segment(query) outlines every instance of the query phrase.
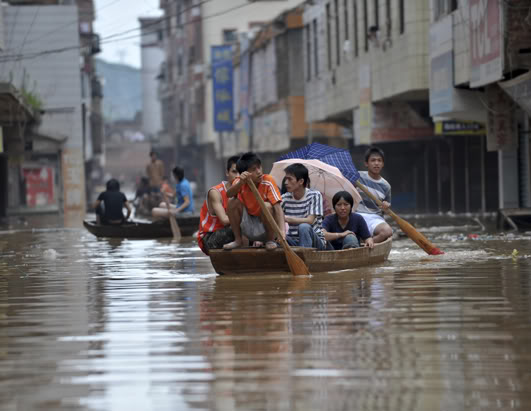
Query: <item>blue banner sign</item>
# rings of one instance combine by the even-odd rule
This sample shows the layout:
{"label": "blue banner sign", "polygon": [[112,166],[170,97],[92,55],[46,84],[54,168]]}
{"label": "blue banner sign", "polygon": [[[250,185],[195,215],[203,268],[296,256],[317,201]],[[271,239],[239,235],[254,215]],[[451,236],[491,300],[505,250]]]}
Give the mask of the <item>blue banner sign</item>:
{"label": "blue banner sign", "polygon": [[213,88],[213,103],[214,125],[214,130],[218,132],[229,131],[234,131],[234,125],[233,87],[233,73],[232,50],[232,46],[227,45],[221,46],[211,46],[211,57]]}

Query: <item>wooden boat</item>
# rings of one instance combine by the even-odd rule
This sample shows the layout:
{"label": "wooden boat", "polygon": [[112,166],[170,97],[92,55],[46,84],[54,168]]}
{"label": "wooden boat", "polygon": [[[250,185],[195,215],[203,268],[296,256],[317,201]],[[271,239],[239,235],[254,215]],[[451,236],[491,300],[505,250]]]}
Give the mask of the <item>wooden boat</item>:
{"label": "wooden boat", "polygon": [[[209,256],[216,272],[220,274],[257,274],[290,272],[283,249],[280,247],[272,251],[268,251],[264,249],[248,248],[242,248],[231,250],[210,250]],[[333,251],[318,251],[312,248],[292,247],[299,257],[303,259],[311,273],[343,270],[356,268],[386,261],[392,248],[392,239],[390,238],[382,243],[376,244],[373,249],[363,247],[352,249]]]}
{"label": "wooden boat", "polygon": [[[151,223],[139,222],[130,222],[120,225],[99,225],[94,221],[90,221],[84,220],[83,225],[88,231],[98,237],[125,238],[154,238],[173,237],[169,220],[164,220]],[[199,226],[199,215],[190,215],[188,216],[177,216],[177,220],[182,236],[192,236],[197,230]]]}

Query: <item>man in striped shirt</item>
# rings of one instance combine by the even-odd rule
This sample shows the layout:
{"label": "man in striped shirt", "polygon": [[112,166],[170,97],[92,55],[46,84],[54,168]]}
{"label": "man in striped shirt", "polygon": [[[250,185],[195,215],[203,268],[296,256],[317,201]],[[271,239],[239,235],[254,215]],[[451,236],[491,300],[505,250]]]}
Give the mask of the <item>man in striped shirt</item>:
{"label": "man in striped shirt", "polygon": [[287,192],[282,195],[282,208],[289,227],[286,237],[287,242],[292,246],[298,246],[323,250],[327,248],[322,229],[323,211],[323,203],[322,194],[318,191],[307,188],[310,182],[307,168],[302,164],[296,163],[289,166],[284,170],[286,174],[285,179],[285,184]]}
{"label": "man in striped shirt", "polygon": [[384,166],[384,152],[380,149],[376,147],[370,147],[365,154],[365,164],[368,171],[360,171],[360,177],[359,182],[368,188],[372,194],[382,201],[382,206],[381,208],[363,192],[359,190],[362,200],[357,209],[357,213],[363,216],[375,243],[380,243],[384,241],[392,235],[392,229],[385,221],[383,217],[383,211],[390,207],[391,197],[391,186],[381,175],[381,171]]}

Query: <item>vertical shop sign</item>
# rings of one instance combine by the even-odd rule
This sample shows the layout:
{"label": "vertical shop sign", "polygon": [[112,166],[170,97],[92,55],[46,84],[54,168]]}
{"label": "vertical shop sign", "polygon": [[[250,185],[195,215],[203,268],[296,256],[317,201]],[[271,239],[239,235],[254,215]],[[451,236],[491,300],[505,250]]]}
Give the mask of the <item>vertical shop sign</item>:
{"label": "vertical shop sign", "polygon": [[502,9],[504,2],[499,0],[469,0],[469,6],[470,22],[469,26],[470,44],[470,87],[479,87],[496,81],[502,78],[503,74],[503,35],[502,18],[503,14]]}
{"label": "vertical shop sign", "polygon": [[508,95],[496,84],[486,87],[486,93],[488,109],[487,118],[487,151],[507,150],[511,150],[517,147],[515,111],[513,105],[514,104]]}
{"label": "vertical shop sign", "polygon": [[84,166],[82,150],[78,148],[71,148],[63,150],[62,157],[62,167],[64,206],[64,214],[65,226],[69,227],[81,225],[85,212],[85,189]]}
{"label": "vertical shop sign", "polygon": [[214,130],[218,132],[230,131],[234,131],[233,84],[233,74],[232,51],[232,46],[228,45],[221,46],[211,46],[211,59],[213,86]]}
{"label": "vertical shop sign", "polygon": [[360,100],[359,115],[358,119],[359,123],[358,130],[359,128],[359,138],[357,144],[370,144],[371,139],[372,121],[372,98],[370,65],[362,65],[359,69],[359,80]]}

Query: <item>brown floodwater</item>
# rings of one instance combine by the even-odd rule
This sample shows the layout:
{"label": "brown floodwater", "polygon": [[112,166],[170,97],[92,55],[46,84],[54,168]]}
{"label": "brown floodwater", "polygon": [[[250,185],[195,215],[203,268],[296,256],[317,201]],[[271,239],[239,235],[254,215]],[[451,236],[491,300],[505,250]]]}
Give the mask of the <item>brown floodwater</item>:
{"label": "brown floodwater", "polygon": [[[405,237],[395,241],[388,263],[344,272],[318,273],[306,278],[278,275],[243,277],[218,276],[191,238],[177,244],[167,240],[99,240],[84,230],[18,227],[0,228],[0,410],[355,410],[531,410],[531,237],[525,233],[512,236],[482,233],[472,225],[449,226],[431,230],[427,235],[447,254],[430,258]],[[476,240],[466,237],[471,232],[480,234]]]}

